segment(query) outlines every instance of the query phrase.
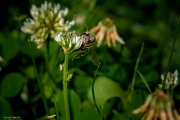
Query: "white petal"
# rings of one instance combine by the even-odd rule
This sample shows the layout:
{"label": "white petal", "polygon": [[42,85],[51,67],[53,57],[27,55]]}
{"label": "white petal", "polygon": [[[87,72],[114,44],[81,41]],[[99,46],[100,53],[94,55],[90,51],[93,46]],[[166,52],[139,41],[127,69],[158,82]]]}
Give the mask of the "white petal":
{"label": "white petal", "polygon": [[164,79],[164,75],[162,73],[161,78],[163,81]]}

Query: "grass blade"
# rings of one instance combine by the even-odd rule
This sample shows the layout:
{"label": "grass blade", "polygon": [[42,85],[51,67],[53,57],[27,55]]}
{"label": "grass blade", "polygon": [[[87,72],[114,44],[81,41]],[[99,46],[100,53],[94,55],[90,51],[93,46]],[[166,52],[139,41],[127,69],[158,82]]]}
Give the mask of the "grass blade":
{"label": "grass blade", "polygon": [[146,81],[146,80],[141,73],[137,70],[137,71],[139,74],[142,80],[149,91],[151,93],[152,93],[148,84]]}
{"label": "grass blade", "polygon": [[132,84],[132,91],[134,91],[134,86],[136,77],[136,73],[139,63],[141,57],[144,47],[144,43],[142,43],[141,49],[137,59],[136,64],[134,70]]}

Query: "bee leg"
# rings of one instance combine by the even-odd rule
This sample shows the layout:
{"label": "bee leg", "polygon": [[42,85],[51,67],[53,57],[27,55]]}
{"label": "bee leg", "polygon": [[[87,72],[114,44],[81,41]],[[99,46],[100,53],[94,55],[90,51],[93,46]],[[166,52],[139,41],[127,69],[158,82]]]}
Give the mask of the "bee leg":
{"label": "bee leg", "polygon": [[78,54],[78,55],[75,56],[75,59],[79,58],[85,55],[85,53],[89,50],[86,48],[82,50],[84,51],[83,52]]}

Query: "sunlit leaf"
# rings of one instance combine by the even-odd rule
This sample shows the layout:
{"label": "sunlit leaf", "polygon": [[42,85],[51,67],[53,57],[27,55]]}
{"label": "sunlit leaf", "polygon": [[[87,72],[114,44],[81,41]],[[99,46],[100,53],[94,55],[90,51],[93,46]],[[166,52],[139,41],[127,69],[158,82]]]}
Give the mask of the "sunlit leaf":
{"label": "sunlit leaf", "polygon": [[[95,96],[96,102],[99,108],[100,108],[101,105],[102,110],[104,105],[104,104],[107,100],[111,98],[118,97],[123,101],[124,104],[125,102],[125,98],[124,98],[122,89],[117,83],[110,79],[104,76],[101,76],[99,77],[95,80],[94,89]],[[88,93],[88,98],[90,99],[92,103],[94,103],[93,100],[92,93],[92,89],[90,86]]]}
{"label": "sunlit leaf", "polygon": [[80,114],[79,114],[76,120],[102,120],[98,113],[96,109],[92,108],[90,109],[85,110]]}

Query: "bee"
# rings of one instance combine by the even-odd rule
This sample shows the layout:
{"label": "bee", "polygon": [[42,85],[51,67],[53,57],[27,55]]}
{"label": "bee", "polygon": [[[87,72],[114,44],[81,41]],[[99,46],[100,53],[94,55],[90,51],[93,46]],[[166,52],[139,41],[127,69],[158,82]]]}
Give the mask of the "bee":
{"label": "bee", "polygon": [[81,46],[78,50],[82,50],[83,52],[77,55],[76,58],[78,58],[84,56],[86,52],[87,52],[89,48],[93,46],[95,42],[95,37],[91,34],[86,32],[86,33],[81,34],[80,36],[82,41],[82,45]]}
{"label": "bee", "polygon": [[77,48],[77,52],[79,50],[83,51],[82,52],[78,54],[75,58],[79,58],[83,56],[87,53],[88,50],[90,50],[91,54],[91,58],[93,63],[98,66],[99,64],[99,60],[97,55],[95,51],[94,50],[93,46],[96,41],[94,35],[90,34],[92,33],[86,32],[84,33],[78,36],[80,36],[81,37],[82,43],[81,47],[78,49]]}

